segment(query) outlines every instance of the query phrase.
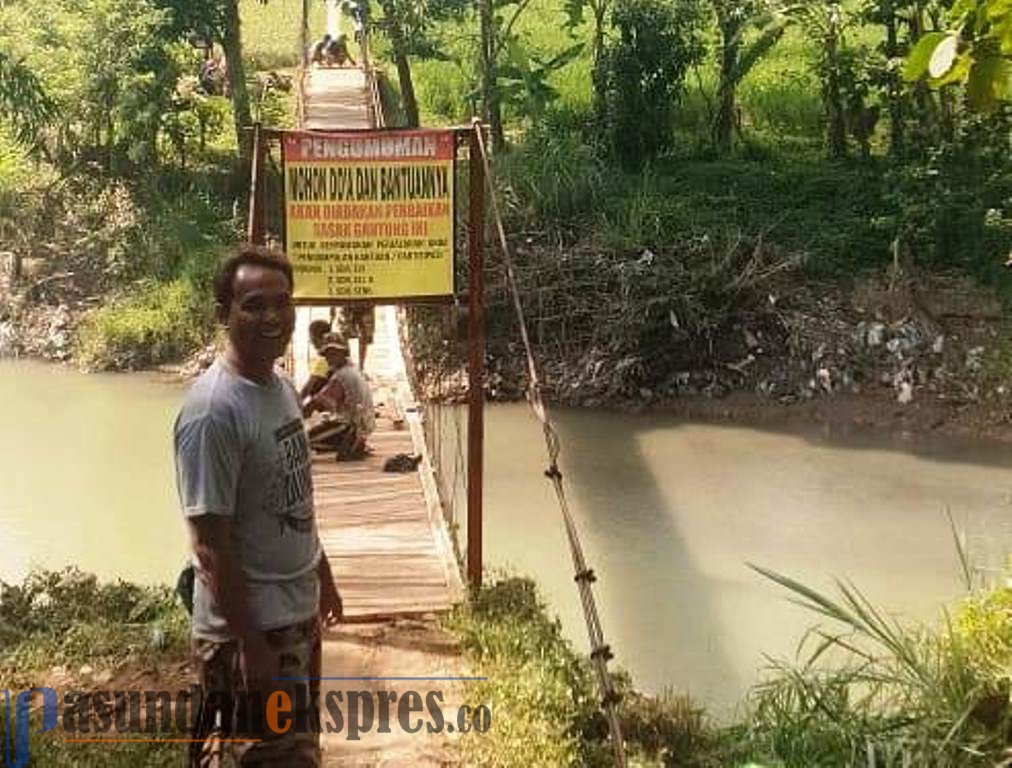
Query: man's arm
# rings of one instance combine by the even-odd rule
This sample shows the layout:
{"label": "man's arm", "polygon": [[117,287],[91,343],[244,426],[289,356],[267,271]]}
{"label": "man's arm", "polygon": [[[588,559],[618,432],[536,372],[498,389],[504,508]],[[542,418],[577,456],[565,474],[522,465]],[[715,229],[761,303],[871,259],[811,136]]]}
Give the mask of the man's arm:
{"label": "man's arm", "polygon": [[265,690],[272,677],[276,676],[275,660],[262,633],[256,630],[249,606],[247,581],[235,555],[232,540],[232,518],[220,515],[206,514],[187,518],[193,550],[200,565],[200,576],[205,579],[217,605],[228,626],[230,634],[239,641],[247,684],[253,690]]}
{"label": "man's arm", "polygon": [[320,617],[324,625],[330,627],[339,623],[343,618],[343,602],[334,581],[328,558],[322,552],[317,568],[317,573],[320,584],[320,604],[319,609]]}
{"label": "man's arm", "polygon": [[307,417],[317,411],[338,410],[345,401],[345,391],[343,385],[332,377],[323,388],[305,402],[303,406],[303,416]]}
{"label": "man's arm", "polygon": [[327,380],[314,374],[310,376],[299,392],[299,401],[302,402],[315,393],[325,385]]}

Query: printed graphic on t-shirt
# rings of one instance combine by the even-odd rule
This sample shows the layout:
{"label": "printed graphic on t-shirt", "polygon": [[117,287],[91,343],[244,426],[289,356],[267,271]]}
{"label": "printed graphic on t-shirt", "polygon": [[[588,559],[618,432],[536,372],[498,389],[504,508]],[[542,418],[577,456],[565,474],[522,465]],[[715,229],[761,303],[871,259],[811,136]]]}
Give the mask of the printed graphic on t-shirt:
{"label": "printed graphic on t-shirt", "polygon": [[275,431],[274,435],[277,443],[279,470],[276,475],[275,485],[268,500],[278,518],[282,533],[291,530],[298,533],[308,533],[312,530],[313,514],[310,445],[301,421],[295,418]]}

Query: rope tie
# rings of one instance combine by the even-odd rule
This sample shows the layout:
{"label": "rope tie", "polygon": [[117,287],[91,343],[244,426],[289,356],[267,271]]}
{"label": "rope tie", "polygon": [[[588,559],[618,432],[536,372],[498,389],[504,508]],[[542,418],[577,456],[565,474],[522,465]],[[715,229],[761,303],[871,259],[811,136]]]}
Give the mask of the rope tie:
{"label": "rope tie", "polygon": [[528,402],[542,426],[550,465],[544,473],[553,483],[570,547],[580,598],[592,651],[590,658],[596,674],[603,710],[609,725],[615,767],[625,768],[626,762],[623,738],[617,708],[622,697],[615,689],[606,663],[614,656],[606,643],[591,585],[596,579],[585,559],[577,528],[570,511],[558,464],[561,445],[550,419],[542,395],[543,388],[517,286],[514,264],[491,180],[491,173],[487,150],[480,121],[476,118],[473,124],[494,219],[505,267],[506,280],[516,317],[525,354],[529,379]]}
{"label": "rope tie", "polygon": [[552,480],[557,480],[561,481],[563,476],[557,465],[553,464],[545,470],[544,475],[548,478]]}
{"label": "rope tie", "polygon": [[593,569],[589,568],[582,571],[578,571],[573,578],[577,583],[582,582],[593,583],[597,581],[596,575]]}

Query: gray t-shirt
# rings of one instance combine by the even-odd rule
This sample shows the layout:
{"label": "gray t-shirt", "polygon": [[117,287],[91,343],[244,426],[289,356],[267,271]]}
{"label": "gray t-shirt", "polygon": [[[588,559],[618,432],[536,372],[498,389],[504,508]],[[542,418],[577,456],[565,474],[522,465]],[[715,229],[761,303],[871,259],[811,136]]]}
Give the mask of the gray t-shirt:
{"label": "gray t-shirt", "polygon": [[370,435],[375,429],[374,405],[369,384],[358,370],[350,363],[341,366],[332,373],[329,380],[318,396],[337,417],[352,422],[363,437]]}
{"label": "gray t-shirt", "polygon": [[[314,516],[310,449],[294,387],[276,374],[267,386],[242,378],[220,359],[198,378],[188,393],[175,424],[174,435],[177,487],[183,513],[187,518],[208,514],[232,516],[235,552],[248,581],[248,602],[254,622],[262,630],[278,628],[310,619],[318,610],[319,590],[316,568],[321,552]],[[218,641],[229,638],[227,625],[198,569],[194,596],[193,635]]]}

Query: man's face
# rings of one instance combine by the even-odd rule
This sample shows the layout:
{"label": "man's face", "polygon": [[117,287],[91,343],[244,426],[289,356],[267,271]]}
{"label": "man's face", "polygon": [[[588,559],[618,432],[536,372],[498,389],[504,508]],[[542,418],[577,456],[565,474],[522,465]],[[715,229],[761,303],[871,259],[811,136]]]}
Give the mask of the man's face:
{"label": "man's face", "polygon": [[324,351],[324,356],[328,364],[332,368],[338,368],[343,366],[347,360],[348,356],[347,352],[343,350],[339,350],[332,347]]}
{"label": "man's face", "polygon": [[293,331],[295,315],[291,294],[291,288],[284,273],[279,270],[259,265],[244,264],[237,269],[233,283],[233,298],[225,319],[230,341],[241,359],[250,361],[263,360],[273,361],[285,352]]}

